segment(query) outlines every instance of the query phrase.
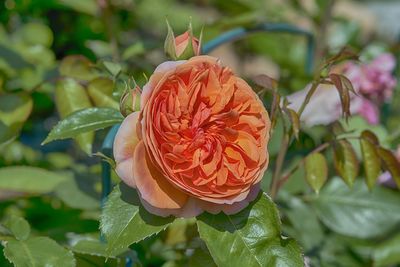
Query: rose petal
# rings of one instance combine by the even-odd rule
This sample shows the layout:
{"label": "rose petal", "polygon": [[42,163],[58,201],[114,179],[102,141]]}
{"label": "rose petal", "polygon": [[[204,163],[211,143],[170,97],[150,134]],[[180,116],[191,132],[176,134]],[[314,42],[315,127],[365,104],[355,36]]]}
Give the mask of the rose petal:
{"label": "rose petal", "polygon": [[124,120],[119,129],[114,140],[113,148],[113,152],[115,160],[117,165],[115,170],[119,177],[128,185],[135,188],[135,182],[133,178],[133,166],[134,162],[133,158],[134,152],[136,146],[139,141],[136,130],[136,126],[139,116],[139,112],[134,112],[127,116]]}
{"label": "rose petal", "polygon": [[156,169],[149,158],[143,141],[140,141],[135,150],[133,172],[136,185],[142,199],[143,199],[150,205],[156,208],[165,209],[180,209],[187,203],[188,195],[177,189],[167,181],[163,175]]}
{"label": "rose petal", "polygon": [[177,67],[187,61],[185,60],[182,60],[178,61],[167,61],[159,65],[155,70],[149,81],[144,85],[142,89],[141,100],[141,108],[143,108],[149,99],[153,90],[155,89],[160,80],[164,77],[163,73],[174,70]]}
{"label": "rose petal", "polygon": [[233,203],[234,204],[217,204],[205,201],[198,200],[199,204],[199,205],[203,210],[213,214],[216,214],[222,211],[223,212],[228,215],[237,213],[238,212],[248,206],[250,202],[252,202],[258,195],[260,191],[260,184],[256,184],[251,187],[251,188],[246,198],[241,201]]}

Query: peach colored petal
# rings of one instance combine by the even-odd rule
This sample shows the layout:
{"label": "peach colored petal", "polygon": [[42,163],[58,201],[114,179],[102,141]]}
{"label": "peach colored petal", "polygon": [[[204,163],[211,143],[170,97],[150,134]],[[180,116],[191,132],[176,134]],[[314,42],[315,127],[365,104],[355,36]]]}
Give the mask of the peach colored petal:
{"label": "peach colored petal", "polygon": [[139,115],[139,112],[134,112],[127,116],[124,120],[119,129],[114,140],[113,148],[113,152],[116,163],[116,168],[115,170],[119,177],[128,185],[135,188],[135,183],[133,177],[133,166],[134,162],[133,159],[134,151],[136,146],[139,141],[137,136],[136,127]]}
{"label": "peach colored petal", "polygon": [[255,198],[259,189],[258,185],[268,164],[268,156],[267,147],[269,138],[270,122],[267,112],[258,96],[246,82],[234,75],[230,69],[222,66],[217,58],[206,56],[197,56],[185,61],[164,63],[159,66],[143,89],[139,128],[141,142],[137,145],[134,155],[133,175],[144,206],[151,212],[163,216],[170,215],[188,217],[197,215],[204,209],[214,213],[222,211],[228,214],[237,212],[247,206],[249,202]]}
{"label": "peach colored petal", "polygon": [[183,218],[191,218],[200,215],[203,211],[203,210],[197,199],[190,197],[189,197],[186,203],[182,208],[178,209],[173,209],[157,208],[151,205],[146,201],[142,199],[141,200],[142,205],[144,206],[147,211],[153,214],[163,217],[167,217],[172,215],[176,217]]}
{"label": "peach colored petal", "polygon": [[251,188],[249,193],[246,198],[241,201],[233,203],[234,204],[217,204],[209,202],[197,200],[200,202],[198,204],[203,210],[213,214],[217,214],[221,212],[223,212],[228,215],[237,213],[238,212],[248,206],[248,204],[254,200],[258,195],[260,191],[260,184],[256,184],[251,187]]}
{"label": "peach colored petal", "polygon": [[178,61],[167,61],[159,65],[155,70],[149,81],[144,85],[142,89],[141,100],[141,110],[144,107],[158,83],[163,77],[165,72],[167,72],[173,70],[178,66],[187,61],[185,60],[182,60]]}
{"label": "peach colored petal", "polygon": [[134,158],[133,174],[139,194],[147,203],[156,208],[165,209],[179,209],[183,207],[187,201],[188,196],[170,184],[163,176],[153,165],[147,154],[143,141],[140,141],[135,149]]}

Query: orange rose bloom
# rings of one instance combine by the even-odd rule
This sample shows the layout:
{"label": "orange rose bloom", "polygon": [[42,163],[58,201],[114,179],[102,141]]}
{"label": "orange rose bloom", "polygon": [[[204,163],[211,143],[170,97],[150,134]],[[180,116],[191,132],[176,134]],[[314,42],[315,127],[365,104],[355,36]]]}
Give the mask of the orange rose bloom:
{"label": "orange rose bloom", "polygon": [[213,213],[224,212],[228,214],[236,213],[248,205],[259,193],[259,183],[268,164],[267,144],[269,139],[270,122],[268,114],[259,98],[245,81],[235,76],[230,69],[222,66],[216,58],[205,56],[196,56],[186,61],[166,62],[158,66],[148,83],[143,87],[140,112],[131,113],[123,122],[116,136],[114,144],[114,156],[117,164],[116,171],[125,183],[137,189],[143,205],[149,212],[162,216],[173,215],[183,217],[196,216],[204,210]]}

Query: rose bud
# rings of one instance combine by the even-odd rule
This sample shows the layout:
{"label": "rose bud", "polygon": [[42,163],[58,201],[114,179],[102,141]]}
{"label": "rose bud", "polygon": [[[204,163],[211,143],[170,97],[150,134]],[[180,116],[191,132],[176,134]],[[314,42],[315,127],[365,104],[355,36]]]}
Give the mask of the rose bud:
{"label": "rose bud", "polygon": [[173,31],[167,21],[168,33],[165,42],[164,46],[165,52],[169,57],[175,60],[187,59],[191,57],[200,55],[201,51],[201,34],[199,39],[193,36],[191,23],[188,29],[189,30],[178,36],[176,38]]}
{"label": "rose bud", "polygon": [[123,116],[126,117],[133,112],[141,110],[140,109],[140,98],[141,92],[139,87],[137,86],[136,85],[134,89],[127,89],[122,96],[120,100],[120,111]]}
{"label": "rose bud", "polygon": [[123,120],[114,142],[114,156],[116,163],[116,172],[125,184],[136,189],[144,208],[156,215],[163,216],[192,217],[204,212],[234,214],[246,207],[259,193],[261,180],[269,162],[267,146],[269,140],[270,120],[267,112],[258,96],[244,80],[234,75],[230,69],[222,66],[218,59],[208,56],[195,56],[188,60],[165,62],[158,66],[142,90],[140,110],[132,113]]}

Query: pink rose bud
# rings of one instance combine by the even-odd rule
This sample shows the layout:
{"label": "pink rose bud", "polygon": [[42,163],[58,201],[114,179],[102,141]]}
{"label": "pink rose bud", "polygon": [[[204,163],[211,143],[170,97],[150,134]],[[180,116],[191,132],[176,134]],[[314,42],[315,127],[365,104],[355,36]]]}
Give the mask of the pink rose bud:
{"label": "pink rose bud", "polygon": [[168,32],[165,42],[164,47],[166,53],[171,59],[178,60],[187,59],[191,57],[200,55],[201,49],[201,34],[199,39],[193,36],[192,28],[190,23],[188,30],[182,34],[175,37],[173,30],[167,22]]}
{"label": "pink rose bud", "polygon": [[120,111],[123,116],[126,117],[130,114],[136,111],[140,111],[140,104],[141,92],[140,87],[136,85],[134,89],[128,88],[122,96],[120,100]]}

